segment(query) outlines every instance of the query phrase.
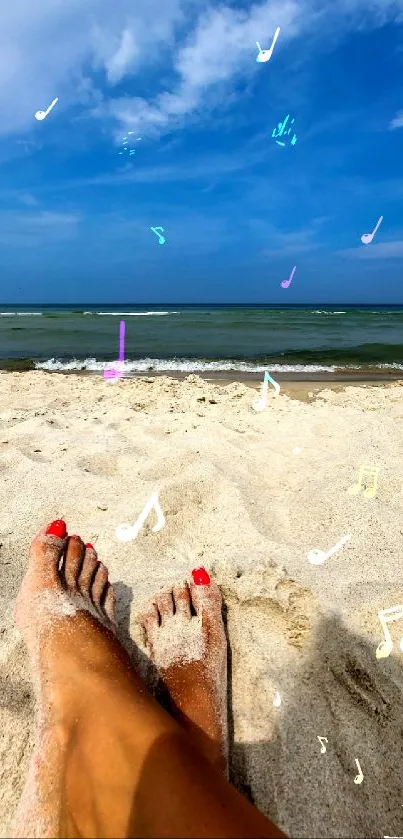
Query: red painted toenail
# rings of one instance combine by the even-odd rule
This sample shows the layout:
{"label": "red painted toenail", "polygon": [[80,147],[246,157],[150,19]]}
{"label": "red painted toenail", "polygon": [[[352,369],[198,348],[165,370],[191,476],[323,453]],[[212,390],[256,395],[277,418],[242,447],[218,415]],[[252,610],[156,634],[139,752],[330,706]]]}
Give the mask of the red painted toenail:
{"label": "red painted toenail", "polygon": [[86,543],[85,547],[90,549],[95,550],[93,545],[90,543]]}
{"label": "red painted toenail", "polygon": [[46,530],[46,535],[52,535],[56,536],[60,538],[64,538],[67,532],[66,523],[62,520],[55,520],[50,524]]}
{"label": "red painted toenail", "polygon": [[192,571],[193,582],[197,585],[209,585],[211,580],[209,575],[207,571],[202,567]]}

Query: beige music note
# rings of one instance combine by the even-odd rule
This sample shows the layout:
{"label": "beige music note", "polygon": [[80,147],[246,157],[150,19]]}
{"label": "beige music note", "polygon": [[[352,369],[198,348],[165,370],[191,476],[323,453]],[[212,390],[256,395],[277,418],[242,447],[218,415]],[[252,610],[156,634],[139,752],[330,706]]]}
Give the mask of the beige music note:
{"label": "beige music note", "polygon": [[322,741],[324,741],[328,742],[328,738],[319,736],[317,736],[321,744],[321,754],[327,753],[326,752],[326,747]]}
{"label": "beige music note", "polygon": [[[364,483],[366,487],[363,493],[364,497],[371,499],[375,497],[377,489],[377,483],[379,472],[378,468],[367,466],[361,466],[359,472],[359,478],[357,483],[347,489],[348,494],[354,496],[358,494],[363,488]],[[373,487],[367,487],[367,482],[369,482],[373,481]]]}
{"label": "beige music note", "polygon": [[[382,626],[385,638],[378,646],[376,650],[376,657],[378,660],[389,656],[393,648],[393,642],[387,624],[399,619],[403,618],[403,605],[398,605],[378,612],[378,617]],[[403,649],[403,637],[400,642],[400,648]]]}
{"label": "beige music note", "polygon": [[165,526],[165,519],[158,500],[158,493],[154,493],[145,506],[137,521],[134,525],[122,524],[115,530],[118,539],[125,542],[130,541],[136,538],[141,528],[152,509],[155,509],[157,516],[157,524],[151,529],[155,534]]}
{"label": "beige music note", "polygon": [[364,776],[361,769],[358,759],[355,759],[359,773],[354,779],[354,783],[357,784],[361,784],[363,780]]}

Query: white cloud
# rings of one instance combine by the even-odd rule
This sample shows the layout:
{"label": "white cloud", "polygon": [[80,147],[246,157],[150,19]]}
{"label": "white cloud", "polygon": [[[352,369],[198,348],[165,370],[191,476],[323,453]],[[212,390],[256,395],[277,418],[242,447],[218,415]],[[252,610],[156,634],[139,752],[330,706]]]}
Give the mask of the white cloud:
{"label": "white cloud", "polygon": [[335,254],[342,257],[347,257],[355,259],[368,260],[384,259],[401,258],[403,255],[403,240],[397,240],[397,241],[375,244],[372,243],[368,245],[360,245],[356,248],[352,248],[336,251]]}
{"label": "white cloud", "polygon": [[394,118],[390,123],[389,126],[389,130],[391,130],[402,127],[403,125],[403,111],[399,111]]}
{"label": "white cloud", "polygon": [[36,206],[38,203],[34,196],[28,193],[25,193],[18,196],[19,201],[27,206]]}
{"label": "white cloud", "polygon": [[[0,122],[0,137],[34,128],[33,113],[44,108],[58,95],[58,114],[81,104],[87,114],[99,118],[111,117],[119,122],[118,133],[128,129],[163,133],[182,126],[189,119],[199,119],[227,101],[232,92],[228,86],[241,75],[245,78],[255,73],[267,73],[268,67],[255,62],[257,40],[265,47],[269,46],[276,27],[282,28],[275,49],[274,58],[288,40],[316,30],[322,37],[334,19],[343,31],[368,25],[380,25],[399,16],[403,9],[403,0],[339,0],[334,4],[309,0],[261,0],[241,9],[235,7],[236,0],[209,0],[63,0],[15,0],[0,4],[0,111],[7,117]],[[160,78],[160,90],[147,97],[139,96],[139,85],[135,97],[114,97],[113,88],[124,80],[141,74],[141,82],[149,71]]]}
{"label": "white cloud", "polygon": [[55,243],[74,239],[77,235],[80,216],[73,214],[44,211],[36,213],[1,211],[0,216],[0,244],[17,248],[48,246]]}

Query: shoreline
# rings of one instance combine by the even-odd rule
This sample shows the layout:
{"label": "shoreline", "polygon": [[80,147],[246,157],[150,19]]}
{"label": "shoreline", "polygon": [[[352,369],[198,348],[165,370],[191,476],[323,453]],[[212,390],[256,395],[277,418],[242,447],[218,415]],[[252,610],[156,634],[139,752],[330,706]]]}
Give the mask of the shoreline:
{"label": "shoreline", "polygon": [[[323,383],[329,386],[339,383],[387,384],[389,382],[403,381],[403,370],[368,368],[353,371],[341,368],[335,371],[281,370],[276,370],[277,363],[273,362],[265,365],[263,370],[246,371],[234,369],[230,370],[210,370],[206,369],[168,370],[151,369],[139,371],[127,370],[123,378],[127,379],[150,378],[159,378],[163,376],[181,381],[194,375],[212,383],[217,382],[230,384],[237,383],[259,382],[263,380],[264,370],[268,371],[278,382],[297,383]],[[63,369],[51,370],[34,367],[34,363],[44,363],[39,361],[10,359],[0,361],[0,374],[5,373],[37,373],[58,374],[81,377],[102,376],[104,370],[76,369]],[[113,360],[98,363],[109,367]]]}

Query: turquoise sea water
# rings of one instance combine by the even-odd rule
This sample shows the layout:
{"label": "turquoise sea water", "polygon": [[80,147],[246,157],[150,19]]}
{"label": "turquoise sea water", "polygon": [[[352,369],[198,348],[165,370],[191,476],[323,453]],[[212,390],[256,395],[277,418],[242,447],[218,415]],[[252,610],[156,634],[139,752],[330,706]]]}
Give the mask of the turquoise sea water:
{"label": "turquoise sea water", "polygon": [[106,363],[118,357],[120,319],[126,322],[125,367],[127,374],[151,372],[227,374],[257,374],[265,369],[294,378],[303,377],[323,378],[348,375],[357,376],[399,377],[403,368],[403,306],[327,306],[319,305],[286,307],[248,306],[124,304],[109,306],[85,304],[74,306],[3,306],[0,315],[0,366],[4,369],[45,369],[49,371],[102,372]]}

